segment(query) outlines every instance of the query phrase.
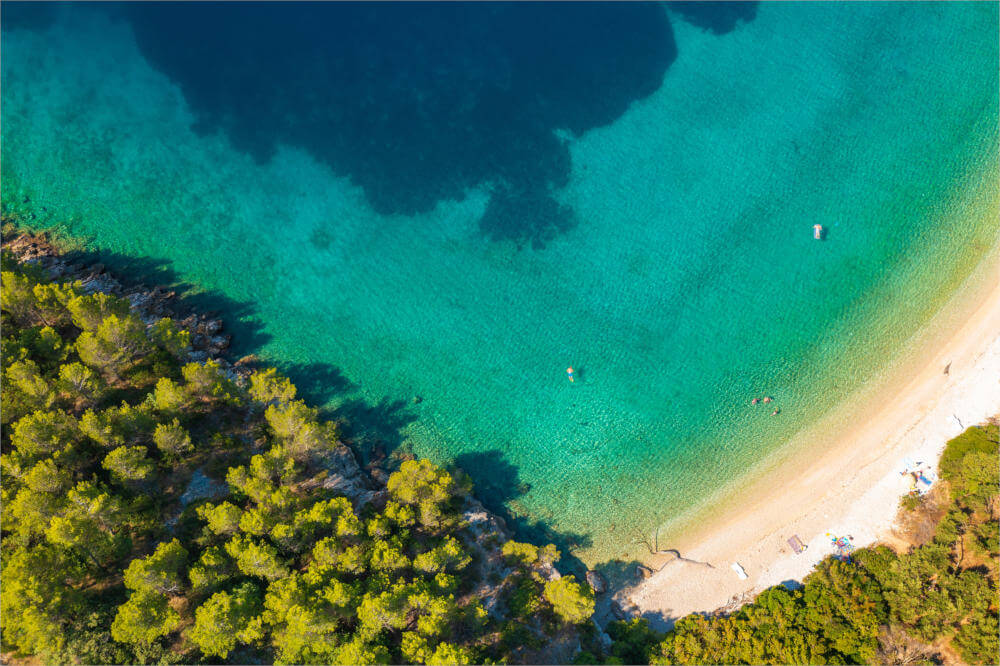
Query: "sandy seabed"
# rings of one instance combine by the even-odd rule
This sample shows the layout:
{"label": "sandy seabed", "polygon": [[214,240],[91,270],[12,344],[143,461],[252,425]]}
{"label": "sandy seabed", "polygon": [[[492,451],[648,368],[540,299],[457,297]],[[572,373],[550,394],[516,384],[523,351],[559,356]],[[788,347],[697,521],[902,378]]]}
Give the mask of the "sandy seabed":
{"label": "sandy seabed", "polygon": [[[904,458],[936,465],[947,441],[968,428],[1000,413],[1000,264],[987,258],[988,268],[978,273],[982,281],[963,290],[938,318],[948,320],[938,327],[946,332],[915,339],[916,361],[900,369],[887,384],[844,412],[828,416],[805,436],[812,441],[803,446],[789,445],[796,451],[755,482],[677,542],[658,546],[675,548],[684,559],[665,553],[654,556],[649,565],[657,572],[634,587],[617,592],[618,601],[649,618],[653,625],[663,630],[685,614],[737,607],[768,587],[788,581],[801,581],[817,563],[835,551],[830,536],[851,536],[856,547],[891,540],[900,498],[910,490],[909,477],[901,474]],[[786,540],[796,534],[809,548],[795,555]],[[738,561],[749,577],[742,581],[730,566]]]}

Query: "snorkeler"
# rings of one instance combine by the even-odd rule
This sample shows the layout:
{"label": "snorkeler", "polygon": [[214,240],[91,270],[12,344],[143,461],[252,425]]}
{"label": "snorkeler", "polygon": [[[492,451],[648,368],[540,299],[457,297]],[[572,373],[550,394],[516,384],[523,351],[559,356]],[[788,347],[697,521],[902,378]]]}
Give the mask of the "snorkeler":
{"label": "snorkeler", "polygon": [[574,371],[572,367],[568,367],[566,371],[567,375],[568,378],[570,382],[575,382],[574,373]]}

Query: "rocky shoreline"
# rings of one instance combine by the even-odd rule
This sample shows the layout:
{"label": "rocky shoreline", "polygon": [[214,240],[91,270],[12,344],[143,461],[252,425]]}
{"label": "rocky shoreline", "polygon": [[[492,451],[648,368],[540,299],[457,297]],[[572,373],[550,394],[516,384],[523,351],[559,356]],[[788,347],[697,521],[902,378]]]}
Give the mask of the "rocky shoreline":
{"label": "rocky shoreline", "polygon": [[[256,356],[245,356],[234,362],[227,355],[232,336],[224,331],[224,321],[210,313],[183,312],[176,291],[159,285],[151,287],[141,283],[129,283],[111,272],[100,262],[89,263],[70,260],[46,234],[34,234],[17,231],[12,234],[5,234],[0,246],[9,251],[21,262],[40,265],[52,280],[78,281],[87,293],[101,292],[128,299],[132,309],[148,326],[165,316],[171,318],[178,327],[190,333],[191,347],[187,355],[188,361],[203,363],[209,361],[217,363],[232,380],[245,385],[252,373],[261,366]],[[381,501],[389,471],[376,462],[362,468],[348,443],[339,442],[339,446],[327,456],[327,467],[330,473],[323,483],[324,487],[338,491],[358,505]],[[470,498],[469,514],[486,515],[489,519],[478,519],[495,525],[494,530],[510,538],[501,518],[488,513],[478,501]]]}
{"label": "rocky shoreline", "polygon": [[212,313],[183,312],[176,291],[160,286],[149,287],[140,283],[128,284],[112,274],[102,262],[87,263],[69,260],[47,234],[33,234],[17,231],[9,237],[7,233],[0,244],[3,249],[9,250],[22,262],[39,264],[51,278],[58,280],[79,281],[87,293],[102,292],[125,298],[147,324],[160,318],[171,317],[180,328],[191,332],[190,360],[202,362],[211,359],[228,368],[246,368],[245,374],[249,374],[249,367],[255,359],[247,356],[232,364],[225,356],[231,341],[231,335],[223,331],[224,323]]}
{"label": "rocky shoreline", "polygon": [[[74,261],[65,254],[47,233],[34,233],[6,228],[0,247],[9,251],[20,261],[40,265],[53,280],[78,281],[88,293],[102,292],[128,299],[132,309],[149,325],[166,316],[191,335],[190,362],[216,362],[236,383],[245,384],[261,363],[252,354],[233,361],[227,356],[232,336],[224,331],[224,321],[211,313],[189,312],[181,305],[176,291],[159,285],[151,286],[127,281],[112,273],[103,263]],[[501,611],[496,608],[499,587],[489,581],[504,578],[510,571],[501,554],[502,544],[515,538],[503,518],[492,513],[472,494],[467,494],[461,511],[468,527],[461,532],[466,545],[476,552],[480,563],[480,579],[474,594],[483,600],[484,607],[493,615]],[[387,498],[386,484],[391,470],[384,467],[385,458],[362,467],[350,444],[342,441],[327,455],[326,466],[329,472],[322,485],[349,498],[357,508],[368,503],[383,504]],[[609,597],[607,584],[598,572],[586,571],[585,578],[606,610],[603,621],[594,620],[598,640],[606,646],[612,641],[605,631],[607,621],[625,618],[627,614]],[[581,648],[579,636],[565,636],[544,649],[551,663],[568,662]],[[196,473],[184,494],[187,502],[218,493],[220,482]],[[558,579],[562,575],[552,563],[536,564],[539,575],[548,580]]]}

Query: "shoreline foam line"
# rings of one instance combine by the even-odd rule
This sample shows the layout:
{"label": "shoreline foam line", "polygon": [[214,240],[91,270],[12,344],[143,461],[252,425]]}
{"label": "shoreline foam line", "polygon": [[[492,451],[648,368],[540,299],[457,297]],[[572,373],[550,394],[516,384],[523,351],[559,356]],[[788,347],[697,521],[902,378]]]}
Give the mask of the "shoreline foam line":
{"label": "shoreline foam line", "polygon": [[[894,371],[876,395],[891,396],[888,400],[870,402],[854,412],[856,425],[827,438],[835,442],[822,453],[819,445],[795,447],[741,494],[738,508],[731,497],[718,516],[705,518],[700,528],[669,544],[687,559],[710,562],[715,568],[695,567],[662,555],[651,563],[656,573],[634,587],[617,592],[619,598],[629,602],[661,629],[686,615],[749,601],[766,588],[807,575],[817,562],[833,552],[827,532],[851,534],[856,546],[864,546],[889,537],[906,483],[897,470],[904,456],[936,463],[948,439],[1000,412],[1000,265],[995,248],[946,305],[916,337],[918,353]],[[940,344],[943,332],[934,326],[942,320],[964,322]],[[796,534],[810,547],[803,554],[795,555],[785,541]],[[844,417],[839,409],[809,430],[812,434]],[[750,576],[743,582],[728,567],[737,560]]]}

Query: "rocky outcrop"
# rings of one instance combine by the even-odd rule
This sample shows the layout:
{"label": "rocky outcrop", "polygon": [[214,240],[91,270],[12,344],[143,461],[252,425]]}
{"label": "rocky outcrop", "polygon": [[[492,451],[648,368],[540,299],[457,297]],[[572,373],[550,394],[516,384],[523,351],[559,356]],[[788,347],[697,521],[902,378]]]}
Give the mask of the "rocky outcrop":
{"label": "rocky outcrop", "polygon": [[[125,298],[134,312],[149,326],[167,316],[191,335],[191,348],[188,352],[188,360],[198,362],[212,360],[218,363],[233,381],[243,382],[257,366],[256,356],[245,356],[232,364],[224,355],[230,346],[231,336],[223,331],[223,321],[207,313],[182,312],[178,304],[176,291],[160,286],[149,287],[139,284],[127,284],[108,272],[103,263],[88,263],[69,261],[45,235],[14,233],[3,239],[2,247],[12,252],[20,261],[40,265],[53,280],[78,281],[87,293],[103,292]],[[338,443],[318,461],[326,474],[319,484],[347,497],[358,508],[370,502],[384,503],[387,473],[379,470],[377,479],[363,472],[350,448],[342,442]],[[181,500],[183,506],[199,498],[215,496],[225,484],[211,479],[198,470],[194,474]]]}
{"label": "rocky outcrop", "polygon": [[223,321],[204,313],[183,312],[175,291],[161,286],[148,287],[141,284],[126,284],[108,272],[104,264],[99,262],[87,263],[69,260],[43,235],[15,233],[3,239],[2,248],[11,251],[21,262],[40,265],[53,280],[78,281],[86,293],[109,293],[129,300],[131,308],[148,326],[167,316],[191,335],[190,361],[203,362],[212,359],[225,368],[231,368],[237,378],[250,373],[231,364],[225,356],[231,342],[231,336],[223,332]]}
{"label": "rocky outcrop", "polygon": [[610,608],[612,615],[619,620],[627,620],[641,615],[639,608],[632,602],[626,598],[612,600]]}
{"label": "rocky outcrop", "polygon": [[328,475],[321,482],[322,487],[333,491],[348,498],[357,509],[369,503],[373,503],[377,506],[384,505],[387,496],[387,492],[382,485],[376,486],[371,479],[361,468],[352,450],[345,444],[338,442],[335,448],[324,453],[319,462]]}
{"label": "rocky outcrop", "polygon": [[212,499],[228,494],[228,485],[221,481],[215,480],[205,475],[201,469],[196,469],[193,473],[185,491],[180,498],[181,507],[185,507],[192,502],[205,498]]}
{"label": "rocky outcrop", "polygon": [[478,564],[478,583],[472,594],[481,600],[485,610],[493,617],[502,618],[507,610],[500,605],[502,586],[491,581],[503,581],[513,571],[503,560],[501,549],[504,542],[510,539],[510,535],[502,519],[487,511],[480,502],[469,495],[465,500],[462,515],[467,527],[461,533],[466,546],[475,556],[475,560]]}
{"label": "rocky outcrop", "polygon": [[[188,360],[196,362],[216,361],[233,381],[244,383],[259,364],[256,356],[244,356],[234,363],[225,358],[231,339],[223,330],[223,321],[203,313],[181,312],[176,292],[160,286],[126,285],[99,263],[86,264],[67,260],[45,237],[16,233],[3,240],[2,246],[23,262],[35,263],[44,268],[52,279],[78,281],[87,293],[103,292],[126,298],[131,308],[149,326],[166,316],[191,335],[191,347],[187,353]],[[503,559],[502,546],[513,537],[503,519],[487,510],[474,496],[465,495],[462,516],[466,526],[458,532],[479,568],[476,586],[471,592],[492,616],[505,620],[507,610],[500,602],[505,582],[512,571]],[[338,441],[316,461],[317,473],[307,484],[320,486],[346,497],[359,509],[369,503],[380,509],[388,499],[386,487],[390,471],[382,466],[387,460],[384,451],[364,470],[352,450],[346,443]],[[526,658],[529,663],[567,663],[581,650],[579,633],[574,629],[566,628],[548,642],[543,650]],[[228,493],[226,482],[209,478],[200,468],[193,472],[180,499],[181,509],[198,500],[218,498]],[[555,566],[548,562],[535,564],[536,573],[544,580],[556,580],[562,576]],[[606,582],[595,572],[587,572],[587,580],[596,593],[606,591]],[[262,450],[265,441],[245,442],[253,451]],[[173,527],[181,514],[179,510],[168,522]],[[412,402],[422,401],[418,395]]]}
{"label": "rocky outcrop", "polygon": [[585,575],[587,583],[588,583],[595,594],[601,594],[607,591],[607,584],[604,578],[597,571],[588,570]]}

